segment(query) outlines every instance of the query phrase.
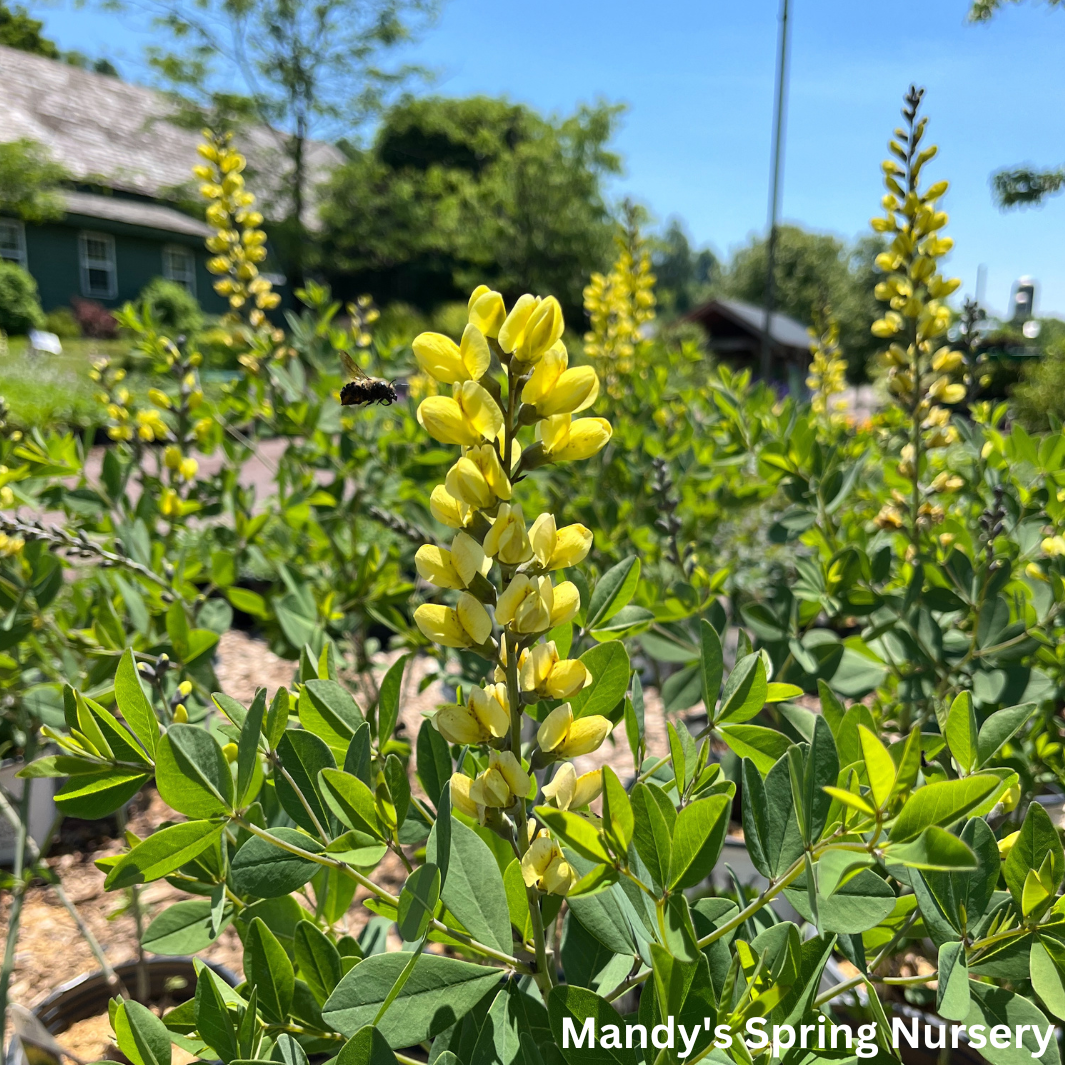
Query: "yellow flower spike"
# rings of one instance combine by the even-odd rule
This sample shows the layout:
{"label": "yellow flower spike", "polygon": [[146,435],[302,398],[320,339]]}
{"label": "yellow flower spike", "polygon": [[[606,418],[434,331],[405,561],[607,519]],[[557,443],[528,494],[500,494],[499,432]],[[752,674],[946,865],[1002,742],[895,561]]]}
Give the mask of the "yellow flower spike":
{"label": "yellow flower spike", "polygon": [[483,811],[471,797],[470,793],[473,780],[464,774],[455,772],[450,779],[450,799],[452,808],[460,811],[471,817],[482,819]]}
{"label": "yellow flower spike", "polygon": [[460,531],[454,539],[450,553],[452,566],[463,586],[468,588],[478,573],[486,577],[491,568],[492,562],[478,542],[466,533]]}
{"label": "yellow flower spike", "polygon": [[537,404],[537,412],[544,416],[575,413],[584,410],[593,404],[599,396],[600,384],[598,376],[592,366],[581,366],[566,370],[562,373],[551,392]]}
{"label": "yellow flower spike", "polygon": [[537,743],[544,752],[553,752],[559,745],[563,743],[574,721],[571,707],[569,703],[563,703],[549,714],[541,724],[537,732]]}
{"label": "yellow flower spike", "polygon": [[605,447],[612,435],[612,428],[609,422],[602,418],[584,418],[573,420],[570,414],[559,414],[550,417],[541,422],[538,427],[545,453],[552,462],[581,460],[593,456]]}
{"label": "yellow flower spike", "polygon": [[526,531],[522,510],[520,506],[503,503],[499,507],[497,515],[484,539],[484,551],[486,555],[497,558],[500,563],[507,565],[518,565],[528,561],[534,556]]}
{"label": "yellow flower spike", "polygon": [[440,383],[455,384],[480,379],[488,368],[491,356],[484,334],[474,325],[466,325],[460,346],[443,334],[429,332],[420,334],[411,344],[417,361],[422,370]]}
{"label": "yellow flower spike", "polygon": [[564,581],[553,588],[553,602],[549,628],[555,628],[572,620],[580,608],[580,597],[578,589],[573,582]]}
{"label": "yellow flower spike", "polygon": [[428,639],[443,646],[460,649],[483,645],[491,635],[492,622],[483,605],[468,593],[464,592],[460,595],[457,607],[453,608],[438,604],[422,604],[414,613],[414,619],[420,630]]}
{"label": "yellow flower spike", "polygon": [[475,288],[468,303],[469,324],[480,330],[485,337],[494,338],[498,336],[501,327],[506,317],[505,305],[501,294],[482,284]]}
{"label": "yellow flower spike", "polygon": [[466,588],[468,583],[461,578],[453,562],[452,554],[449,550],[432,545],[422,545],[415,555],[416,569],[420,576],[437,587],[447,589],[462,590]]}
{"label": "yellow flower spike", "polygon": [[445,491],[453,498],[469,506],[484,509],[494,506],[497,501],[511,499],[511,485],[499,461],[498,454],[492,445],[487,444],[470,448],[450,469],[445,479]]}
{"label": "yellow flower spike", "polygon": [[512,354],[523,340],[530,317],[540,300],[530,294],[523,294],[516,302],[501,324],[497,336],[500,347],[507,354]]}
{"label": "yellow flower spike", "polygon": [[472,512],[469,505],[457,499],[449,493],[444,485],[438,485],[433,490],[430,500],[430,510],[434,518],[442,524],[455,529],[462,529],[467,525],[472,516]]}
{"label": "yellow flower spike", "polygon": [[554,600],[552,583],[549,577],[531,577],[518,573],[498,599],[495,612],[497,621],[517,633],[532,634],[546,631],[553,626],[551,622]]}
{"label": "yellow flower spike", "polygon": [[521,870],[523,879],[527,887],[542,887],[542,880],[547,871],[556,860],[561,859],[561,851],[557,843],[549,837],[544,835],[538,835],[532,842],[521,860]]}

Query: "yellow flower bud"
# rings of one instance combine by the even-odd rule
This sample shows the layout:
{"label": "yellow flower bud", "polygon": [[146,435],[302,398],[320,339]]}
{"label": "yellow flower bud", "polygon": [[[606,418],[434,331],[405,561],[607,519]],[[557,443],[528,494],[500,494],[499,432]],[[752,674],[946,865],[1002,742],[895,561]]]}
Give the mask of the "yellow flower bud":
{"label": "yellow flower bud", "polygon": [[158,406],[164,409],[170,409],[172,405],[170,398],[166,393],[156,388],[150,388],[148,394],[150,400]]}
{"label": "yellow flower bud", "polygon": [[497,337],[501,349],[508,354],[513,353],[523,339],[530,316],[540,301],[530,294],[523,294],[516,302],[501,324]]}
{"label": "yellow flower bud", "polygon": [[236,761],[238,754],[238,746],[235,742],[230,742],[225,744],[222,748],[223,755],[230,764]]}
{"label": "yellow flower bud", "polygon": [[189,482],[194,479],[198,471],[198,462],[194,459],[190,457],[185,457],[180,463],[177,471],[179,475],[184,481]]}
{"label": "yellow flower bud", "polygon": [[460,811],[471,817],[480,819],[482,811],[471,797],[470,792],[473,780],[464,774],[455,772],[450,779],[450,799],[452,808]]}
{"label": "yellow flower bud", "polygon": [[180,467],[183,457],[180,448],[171,444],[164,451],[164,464],[167,469],[176,470]]}
{"label": "yellow flower bud", "polygon": [[525,324],[522,337],[514,353],[519,362],[535,363],[551,348],[559,341],[564,331],[564,322],[560,304],[553,295],[539,301],[531,311]]}
{"label": "yellow flower bud", "polygon": [[932,362],[932,369],[938,373],[952,373],[962,366],[964,358],[960,351],[952,350],[947,347],[943,347],[936,352]]}
{"label": "yellow flower bud", "polygon": [[553,753],[562,758],[571,758],[590,753],[598,748],[612,729],[611,723],[607,718],[597,715],[591,715],[575,720],[571,725],[564,740],[555,748]]}
{"label": "yellow flower bud", "polygon": [[440,707],[433,719],[434,726],[448,742],[459,744],[483,744],[502,737],[508,733],[510,726],[509,702],[505,684],[495,684],[474,689],[465,705],[449,705]]}
{"label": "yellow flower bud", "polygon": [[1018,830],[1002,838],[997,845],[1001,860],[1005,860],[1008,856],[1020,835],[1020,831]]}
{"label": "yellow flower bud", "polygon": [[499,597],[495,611],[497,621],[518,633],[529,634],[543,632],[552,627],[552,611],[554,603],[553,588],[549,577],[530,577],[524,574],[517,574]]}
{"label": "yellow flower bud", "polygon": [[501,503],[491,528],[484,538],[484,551],[486,555],[496,557],[498,561],[506,565],[518,565],[532,559],[532,550],[526,533],[522,510],[520,506]]}
{"label": "yellow flower bud", "polygon": [[173,716],[174,723],[187,723],[188,719],[188,715],[187,710],[184,704],[179,703],[174,707]]}
{"label": "yellow flower bud", "polygon": [[1065,556],[1065,538],[1061,535],[1055,535],[1055,536],[1044,538],[1041,543],[1041,549],[1046,556],[1050,557],[1060,557]]}
{"label": "yellow flower bud", "polygon": [[477,287],[471,295],[468,306],[469,322],[487,337],[496,338],[506,317],[504,301],[499,293],[482,284]]}
{"label": "yellow flower bud", "polygon": [[532,842],[526,853],[521,860],[521,868],[523,879],[527,887],[535,887],[542,891],[560,895],[565,895],[577,880],[577,875],[571,866],[565,860],[557,843],[547,835],[541,833]]}
{"label": "yellow flower bud", "polygon": [[521,399],[524,404],[536,405],[542,402],[551,394],[568,365],[568,353],[564,344],[560,341],[543,355],[522,391]]}
{"label": "yellow flower bud", "polygon": [[423,634],[429,639],[446,647],[465,648],[484,645],[489,638],[492,630],[492,622],[483,605],[468,593],[462,592],[457,605],[453,608],[437,604],[422,604],[414,613],[414,620]]}
{"label": "yellow flower bud", "polygon": [[423,333],[414,339],[412,346],[417,361],[422,370],[441,383],[452,384],[479,379],[489,367],[491,355],[484,334],[472,324],[464,329],[461,345],[457,345],[447,336],[437,333]]}
{"label": "yellow flower bud", "polygon": [[578,777],[572,762],[563,762],[550,782],[544,785],[542,790],[544,797],[561,809],[566,810],[586,806],[600,795],[602,788],[602,770],[593,770]]}
{"label": "yellow flower bud", "polygon": [[516,756],[510,751],[494,751],[490,752],[489,768],[477,777],[470,789],[470,797],[482,806],[504,808],[511,806],[516,798],[524,798],[531,788],[532,780]]}
{"label": "yellow flower bud", "polygon": [[560,659],[555,643],[550,641],[530,648],[523,657],[520,668],[520,682],[523,690],[554,699],[568,699],[592,682],[592,677],[586,666],[577,659]]}
{"label": "yellow flower bud", "polygon": [[422,545],[415,555],[416,568],[419,575],[439,588],[461,590],[466,589],[467,583],[462,580],[453,564],[452,555],[449,550],[432,545]]}
{"label": "yellow flower bud", "polygon": [[543,875],[541,882],[542,889],[551,894],[565,896],[577,881],[578,877],[571,865],[560,856],[556,856],[552,861]]}
{"label": "yellow flower bud", "polygon": [[418,421],[432,437],[442,443],[469,446],[479,444],[484,440],[494,440],[503,426],[503,415],[495,401],[487,391],[475,381],[465,381],[455,386],[454,397],[432,396],[422,401],[417,412]]}
{"label": "yellow flower bud", "polygon": [[610,423],[601,418],[583,418],[573,421],[570,414],[559,414],[545,419],[538,428],[545,452],[553,462],[580,460],[593,456],[605,447],[612,434]]}
{"label": "yellow flower bud", "polygon": [[582,524],[574,524],[557,531],[554,516],[546,512],[538,516],[528,534],[533,552],[542,568],[549,571],[577,565],[587,556],[592,544],[592,533]]}
{"label": "yellow flower bud", "polygon": [[501,465],[495,448],[489,444],[471,448],[452,467],[445,479],[446,492],[459,502],[483,509],[492,507],[500,500],[509,500],[511,496],[511,485]]}
{"label": "yellow flower bud", "polygon": [[443,485],[438,485],[433,490],[430,500],[430,509],[434,518],[442,524],[455,529],[465,528],[473,514],[469,505],[460,501],[451,495]]}
{"label": "yellow flower bud", "polygon": [[580,608],[580,597],[578,589],[573,582],[565,581],[555,586],[553,590],[553,604],[551,610],[550,628],[555,628],[572,620]]}
{"label": "yellow flower bud", "polygon": [[492,563],[482,547],[475,539],[463,532],[459,532],[453,542],[451,552],[451,563],[464,587],[469,587],[478,573],[485,576],[489,573]]}

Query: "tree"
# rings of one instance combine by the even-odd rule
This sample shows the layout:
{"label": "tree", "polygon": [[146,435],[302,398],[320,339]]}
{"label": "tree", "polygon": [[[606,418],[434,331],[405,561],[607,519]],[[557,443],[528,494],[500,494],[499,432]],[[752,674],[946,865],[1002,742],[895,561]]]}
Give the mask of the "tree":
{"label": "tree", "polygon": [[664,317],[679,316],[686,313],[709,295],[709,289],[720,271],[720,264],[713,252],[706,248],[697,251],[693,249],[681,223],[675,219],[670,222],[665,232],[655,243],[655,250],[651,259],[656,280],[656,297]]}
{"label": "tree", "polygon": [[0,1],[0,45],[54,59],[60,58],[60,53],[55,43],[42,35],[43,22],[32,18],[24,7],[16,6],[12,9]]}
{"label": "tree", "polygon": [[57,190],[70,176],[62,165],[52,160],[45,147],[30,139],[21,139],[0,144],[0,214],[13,215],[25,221],[39,222],[60,217],[65,209]]}
{"label": "tree", "polygon": [[[840,324],[840,345],[847,359],[850,376],[861,377],[866,361],[877,351],[878,343],[870,332],[870,325],[881,315],[873,292],[876,274],[875,257],[882,249],[881,239],[874,237],[864,238],[849,248],[831,235],[812,233],[792,225],[778,226],[774,280],[775,308],[810,326],[817,315],[827,309]],[[721,285],[726,294],[759,306],[764,305],[767,267],[765,239],[757,238],[734,254]]]}
{"label": "tree", "polygon": [[525,291],[556,293],[574,322],[581,317],[582,291],[591,272],[610,260],[613,223],[602,189],[603,177],[619,172],[618,157],[606,149],[619,108],[600,105],[561,119],[545,118],[524,105],[477,96],[469,99],[407,98],[388,111],[371,149],[350,151],[350,161],[335,171],[325,192],[321,212],[323,228],[322,268],[348,276],[334,279],[339,290],[370,291],[381,303],[398,298],[425,307],[460,296],[483,281],[510,297]]}
{"label": "tree", "polygon": [[285,223],[279,235],[295,283],[302,281],[313,172],[308,157],[308,142],[314,138],[334,139],[355,134],[370,114],[376,113],[387,90],[408,77],[411,67],[387,71],[377,65],[383,54],[411,36],[412,21],[432,14],[435,0],[196,0],[128,0],[153,16],[155,23],[169,33],[172,48],[153,48],[149,54],[156,69],[188,102],[214,112],[218,94],[232,100],[236,84],[250,101],[256,119],[274,131],[289,166],[278,177],[279,192],[273,205]]}

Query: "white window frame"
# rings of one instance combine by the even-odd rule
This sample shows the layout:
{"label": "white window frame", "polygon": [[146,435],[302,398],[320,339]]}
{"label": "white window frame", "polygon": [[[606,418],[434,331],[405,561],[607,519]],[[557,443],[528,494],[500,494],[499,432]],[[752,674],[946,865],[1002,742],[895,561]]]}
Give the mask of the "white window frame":
{"label": "white window frame", "polygon": [[14,256],[0,242],[0,261],[13,262],[26,270],[28,263],[24,224],[18,219],[0,218],[0,232],[6,231],[14,235]]}
{"label": "white window frame", "polygon": [[[183,244],[168,244],[163,246],[162,253],[162,267],[163,277],[183,286],[192,296],[196,297],[196,258],[192,248]],[[188,272],[180,275],[172,267],[170,258],[175,255],[185,259],[188,265]]]}
{"label": "white window frame", "polygon": [[[117,260],[114,237],[110,234],[92,231],[80,231],[79,236],[79,253],[81,290],[84,297],[92,299],[114,299],[117,295]],[[89,281],[90,271],[107,270],[109,283],[107,292],[93,291]],[[90,259],[88,244],[90,240],[102,242],[108,250],[108,260]]]}

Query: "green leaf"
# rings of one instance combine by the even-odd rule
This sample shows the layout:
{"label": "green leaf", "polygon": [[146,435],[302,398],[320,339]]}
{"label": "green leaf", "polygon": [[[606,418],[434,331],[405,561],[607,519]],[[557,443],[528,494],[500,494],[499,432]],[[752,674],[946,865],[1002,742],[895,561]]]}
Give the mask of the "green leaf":
{"label": "green leaf", "polygon": [[588,632],[599,628],[630,601],[636,590],[640,574],[640,560],[635,556],[630,556],[608,570],[597,583],[592,593],[587,613],[587,620],[584,627]]}
{"label": "green leaf", "polygon": [[951,942],[940,945],[938,959],[938,984],[936,998],[936,1013],[949,1020],[964,1021],[970,1010],[969,976],[965,958],[964,944],[960,942]]}
{"label": "green leaf", "polygon": [[[871,870],[866,869],[849,879],[830,896],[818,892],[817,899],[819,921],[822,931],[848,935],[861,933],[877,926],[893,912],[896,900],[890,884]],[[791,905],[807,920],[813,920],[813,911],[810,904],[805,873],[798,878],[783,892]]]}
{"label": "green leaf", "polygon": [[133,1065],[171,1065],[171,1035],[162,1021],[144,1005],[131,999],[119,1002],[114,1017],[114,1028],[119,1048]]}
{"label": "green leaf", "polygon": [[275,750],[285,732],[288,722],[290,699],[288,691],[283,687],[279,687],[276,691],[270,705],[265,724],[265,734],[270,750]]}
{"label": "green leaf", "polygon": [[120,858],[117,864],[112,867],[105,880],[105,890],[114,890],[157,880],[175,871],[212,845],[220,836],[225,826],[222,822],[200,820],[180,823],[158,829]]}
{"label": "green leaf", "polygon": [[274,780],[277,797],[285,811],[300,827],[316,837],[321,830],[329,832],[329,810],[318,791],[319,772],[326,769],[335,771],[335,759],[328,745],[321,739],[306,730],[286,729],[276,748],[284,773],[274,773]]}
{"label": "green leaf", "polygon": [[976,765],[978,760],[977,747],[977,724],[972,695],[964,690],[954,700],[948,712],[944,731],[949,748],[961,772],[967,775]]}
{"label": "green leaf", "polygon": [[416,770],[417,776],[427,796],[431,798],[438,796],[449,781],[453,770],[452,760],[447,742],[427,718],[422,724],[419,730],[416,747]]}
{"label": "green leaf", "polygon": [[175,599],[171,604],[166,615],[166,626],[168,637],[178,659],[184,663],[188,655],[190,649],[189,642],[190,632],[184,606],[180,599]]}
{"label": "green leaf", "polygon": [[[610,1003],[590,990],[568,985],[559,985],[553,988],[548,999],[548,1013],[555,1046],[567,1065],[637,1065],[636,1053],[631,1049],[612,1049],[603,1047],[601,1037],[604,1026],[614,1025],[621,1036],[619,1042],[624,1043],[624,1021]],[[582,1047],[575,1046],[575,1040],[569,1031],[570,1024],[579,1039],[587,1020],[592,1020],[591,1030],[596,1034],[595,1046],[591,1047],[586,1038]]]}
{"label": "green leaf", "polygon": [[309,987],[318,1005],[323,1005],[342,978],[343,973],[341,957],[337,948],[330,938],[310,921],[302,920],[296,925],[293,944],[294,959],[299,971],[299,976]]}
{"label": "green leaf", "polygon": [[407,942],[414,942],[422,938],[432,919],[440,896],[441,881],[439,869],[435,865],[428,863],[417,868],[409,875],[400,895],[397,922],[402,939]]}
{"label": "green leaf", "polygon": [[723,656],[720,638],[716,630],[706,619],[700,619],[699,625],[700,633],[700,664],[704,704],[709,718],[713,719],[720,691],[723,673]]}
{"label": "green leaf", "polygon": [[386,760],[384,770],[384,774],[391,800],[396,813],[396,821],[397,827],[401,827],[406,819],[411,800],[411,792],[406,767],[396,754],[390,754]]}
{"label": "green leaf", "polygon": [[884,809],[891,795],[895,783],[897,770],[888,750],[875,733],[864,725],[858,724],[858,734],[866,775],[870,788],[873,804],[879,809]]}
{"label": "green leaf", "polygon": [[324,741],[330,748],[342,752],[346,750],[356,730],[363,723],[364,718],[352,696],[337,681],[315,679],[306,681],[301,690],[298,705],[299,719],[304,728]]}
{"label": "green leaf", "polygon": [[288,955],[277,938],[260,917],[254,917],[245,937],[244,965],[246,980],[258,993],[259,1004],[265,1019],[280,1024],[287,1023],[289,1010],[292,1004],[295,985],[294,970]]}
{"label": "green leaf", "polygon": [[951,871],[977,870],[977,859],[972,851],[961,839],[942,828],[930,826],[917,839],[901,844],[890,844],[885,850],[885,860],[924,870]]}
{"label": "green leaf", "polygon": [[990,715],[980,729],[977,744],[977,765],[982,766],[994,756],[1002,745],[1014,736],[1036,711],[1038,705],[1033,702],[1005,708]]}
{"label": "green leaf", "polygon": [[[979,1048],[980,1055],[991,1065],[1031,1065],[1032,1060],[1040,1060],[1041,1065],[1059,1065],[1060,1057],[1056,1039],[1052,1037],[1044,1054],[1038,1059],[1039,1047],[1031,1026],[1021,1037],[1021,1047],[1016,1047],[1015,1033],[1018,1025],[1036,1026],[1045,1038],[1048,1028],[1052,1033],[1053,1026],[1036,1006],[1021,996],[1003,988],[975,981],[970,983],[971,1009],[964,1022],[970,1030],[974,1024],[984,1024],[988,1030],[997,1025],[1007,1026],[1011,1037],[1007,1048],[994,1047],[989,1040],[986,1046]],[[990,1031],[984,1031],[985,1039]]]}
{"label": "green leaf", "polygon": [[776,703],[794,699],[803,695],[803,689],[797,685],[786,683],[771,682],[767,686],[766,703]]}
{"label": "green leaf", "polygon": [[539,806],[534,809],[534,813],[551,831],[554,837],[582,856],[594,862],[604,862],[609,863],[611,859],[599,837],[598,829],[583,816],[575,812],[548,806]]}
{"label": "green leaf", "polygon": [[375,797],[366,784],[357,777],[334,768],[323,768],[318,777],[321,792],[329,807],[338,819],[349,828],[374,835],[381,839],[385,838],[376,813]]}
{"label": "green leaf", "polygon": [[1048,1010],[1060,1019],[1065,1019],[1065,980],[1060,969],[1047,949],[1042,943],[1037,940],[1031,944],[1029,964],[1032,987]]}
{"label": "green leaf", "polygon": [[[232,858],[231,869],[233,888],[238,894],[267,899],[287,896],[304,885],[322,868],[321,864],[301,857],[254,834],[248,838]],[[280,841],[313,853],[321,853],[322,845],[318,840],[298,830],[285,827],[269,829],[271,835]]]}
{"label": "green leaf", "polygon": [[[404,1048],[432,1038],[457,1022],[500,983],[504,970],[432,954],[422,954],[391,1008],[380,1021],[379,1030],[392,1048]],[[388,994],[412,956],[409,952],[390,952],[367,958],[345,975],[323,1008],[322,1015],[327,1024],[345,1036],[350,1036],[373,1020]]]}
{"label": "green leaf", "polygon": [[822,854],[817,863],[816,872],[819,893],[827,897],[832,895],[845,883],[863,869],[875,865],[875,859],[869,854],[843,850],[829,850]]}
{"label": "green leaf", "polygon": [[160,738],[156,754],[156,781],[160,795],[170,807],[192,818],[207,818],[231,812],[234,801],[234,784],[228,763],[216,739],[204,728],[188,724],[172,724]]}
{"label": "green leaf", "polygon": [[653,786],[645,783],[638,783],[633,790],[631,799],[634,817],[633,843],[637,852],[647,867],[656,885],[663,888],[668,884],[672,855],[671,831],[673,826],[667,819],[667,815],[651,790]]}
{"label": "green leaf", "polygon": [[501,871],[489,848],[476,833],[452,817],[448,868],[441,892],[442,901],[473,938],[507,954],[513,949],[509,910]]}
{"label": "green leaf", "polygon": [[219,985],[221,982],[209,968],[198,964],[195,998],[196,1009],[195,1013],[196,1027],[199,1035],[225,1064],[238,1057],[237,1032],[227,1006],[227,1002]]}
{"label": "green leaf", "polygon": [[1019,835],[1003,866],[1003,873],[1006,885],[1018,906],[1022,906],[1025,882],[1030,871],[1040,871],[1049,857],[1048,880],[1044,885],[1050,895],[1055,894],[1065,872],[1065,854],[1057,831],[1042,805],[1033,801],[1029,806]]}
{"label": "green leaf", "polygon": [[120,659],[115,678],[115,696],[117,705],[124,718],[149,755],[154,758],[160,731],[159,725],[151,706],[142,689],[132,650],[127,648]]}
{"label": "green leaf", "polygon": [[715,723],[741,724],[756,716],[764,707],[768,690],[765,665],[760,653],[745,656],[739,660],[726,681],[719,711],[713,719]]}
{"label": "green leaf", "polygon": [[731,800],[729,796],[721,794],[691,803],[680,811],[673,833],[669,886],[673,891],[697,886],[710,874],[720,855],[728,825]]}
{"label": "green leaf", "polygon": [[251,706],[242,725],[238,744],[236,796],[238,804],[244,806],[248,801],[258,763],[259,743],[266,711],[266,689],[260,688],[256,693]]}
{"label": "green leaf", "polygon": [[760,872],[769,879],[776,879],[800,856],[804,848],[795,812],[790,770],[787,757],[783,756],[770,770],[763,781],[757,769],[749,759],[742,764],[744,834],[752,861]]}
{"label": "green leaf", "polygon": [[[377,736],[379,748],[383,748],[394,730],[399,714],[399,702],[404,670],[411,657],[410,655],[403,655],[389,669],[381,683],[378,704]],[[428,794],[438,794],[438,790]]]}
{"label": "green leaf", "polygon": [[699,956],[699,949],[689,906],[687,899],[681,891],[669,896],[662,909],[662,943],[673,957],[683,962],[695,962]]}
{"label": "green leaf", "polygon": [[231,914],[225,914],[217,926],[212,914],[212,902],[208,899],[192,899],[172,903],[152,920],[144,934],[143,948],[153,954],[172,956],[191,955],[207,948],[231,921]]}
{"label": "green leaf", "polygon": [[617,854],[622,855],[626,853],[631,842],[634,829],[634,817],[629,796],[614,770],[607,765],[602,769],[603,779],[602,805],[604,830]]}
{"label": "green leaf", "polygon": [[334,1060],[335,1065],[396,1065],[397,1060],[386,1039],[379,1030],[371,1025],[367,1025],[355,1033],[344,1045]]}
{"label": "green leaf", "polygon": [[592,683],[569,700],[575,718],[593,715],[609,716],[624,698],[628,689],[631,668],[627,650],[623,644],[615,640],[592,648],[579,658],[592,675]]}
{"label": "green leaf", "polygon": [[113,813],[133,797],[149,779],[148,774],[124,770],[105,769],[98,772],[81,774],[73,777],[60,789],[55,798],[56,805],[64,814],[87,820],[96,820]]}
{"label": "green leaf", "polygon": [[978,774],[959,780],[935,781],[915,790],[910,796],[890,828],[889,837],[892,842],[905,842],[915,838],[931,825],[948,826],[958,820],[975,807],[999,785],[999,779],[989,774]]}
{"label": "green leaf", "polygon": [[716,731],[732,751],[742,759],[749,759],[763,775],[769,772],[774,764],[784,755],[791,743],[787,736],[775,729],[749,724],[726,724],[717,726]]}
{"label": "green leaf", "polygon": [[970,872],[923,872],[920,877],[957,932],[974,927],[984,915],[993,898],[998,880],[1001,863],[995,835],[985,821],[975,818],[968,821],[961,832],[961,839],[971,850],[976,857],[977,869]]}
{"label": "green leaf", "polygon": [[346,751],[343,766],[343,771],[357,777],[369,786],[371,782],[370,776],[372,756],[370,729],[369,724],[365,723],[358,727]]}
{"label": "green leaf", "polygon": [[823,717],[817,716],[814,721],[814,730],[811,744],[803,769],[802,794],[803,819],[807,843],[816,843],[823,833],[831,806],[831,796],[824,790],[826,786],[834,786],[838,778],[840,766],[835,741],[830,727]]}

